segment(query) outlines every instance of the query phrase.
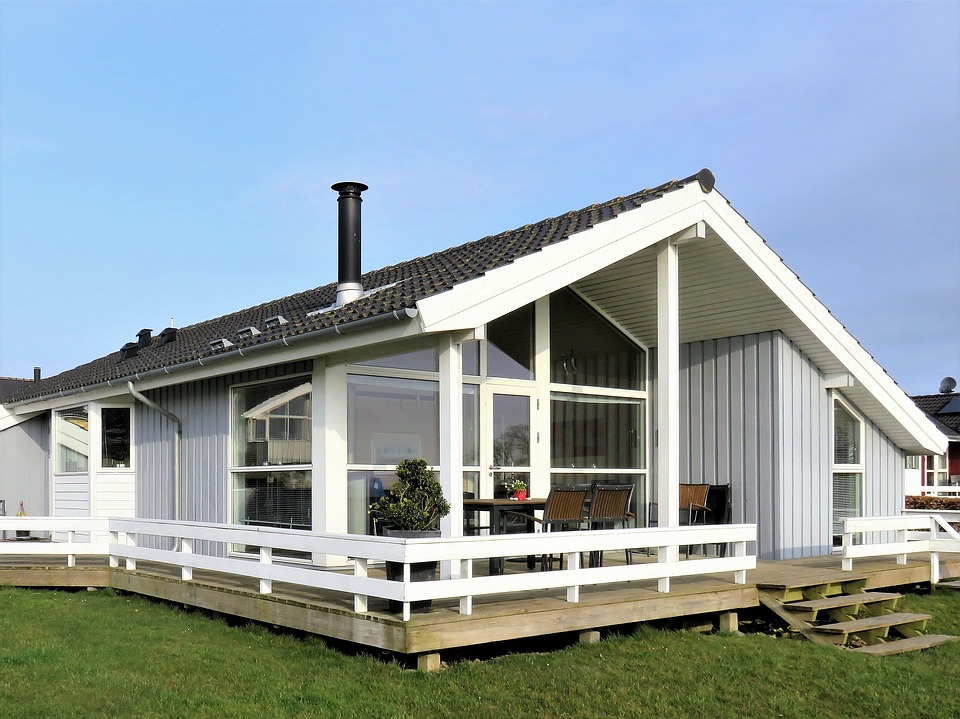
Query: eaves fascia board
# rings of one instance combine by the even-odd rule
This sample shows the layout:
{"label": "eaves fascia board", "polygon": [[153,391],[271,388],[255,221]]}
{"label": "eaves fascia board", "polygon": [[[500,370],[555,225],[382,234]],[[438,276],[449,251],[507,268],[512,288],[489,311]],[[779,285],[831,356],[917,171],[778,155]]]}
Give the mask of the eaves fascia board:
{"label": "eaves fascia board", "polygon": [[702,204],[706,194],[694,183],[582,231],[571,235],[566,239],[441,293],[418,301],[417,305],[425,332],[433,332],[472,329],[581,279],[684,230],[703,219]]}
{"label": "eaves fascia board", "polygon": [[138,390],[143,391],[184,383],[322,356],[364,346],[422,335],[421,324],[415,320],[418,315],[417,309],[402,309],[344,324],[244,348],[130,375],[67,391],[55,393],[6,405],[5,409],[16,415],[69,407],[128,394],[126,382],[134,382]]}
{"label": "eaves fascia board", "polygon": [[859,383],[923,449],[941,454],[946,450],[946,439],[883,369],[827,309],[813,293],[716,190],[705,198],[705,220],[741,259],[800,320]]}

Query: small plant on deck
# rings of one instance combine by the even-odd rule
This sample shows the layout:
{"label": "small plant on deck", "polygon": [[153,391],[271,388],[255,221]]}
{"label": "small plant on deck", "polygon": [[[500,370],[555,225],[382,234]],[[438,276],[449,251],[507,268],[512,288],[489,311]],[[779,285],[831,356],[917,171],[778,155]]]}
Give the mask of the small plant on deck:
{"label": "small plant on deck", "polygon": [[387,495],[372,505],[372,510],[378,513],[384,525],[392,529],[412,531],[424,531],[438,529],[441,518],[450,513],[450,505],[443,495],[442,487],[423,459],[401,461],[396,468],[397,481]]}

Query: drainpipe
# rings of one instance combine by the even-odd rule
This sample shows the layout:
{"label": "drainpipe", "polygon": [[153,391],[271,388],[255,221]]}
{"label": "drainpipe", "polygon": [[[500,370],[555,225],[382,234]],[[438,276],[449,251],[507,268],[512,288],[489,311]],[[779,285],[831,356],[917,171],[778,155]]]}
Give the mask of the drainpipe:
{"label": "drainpipe", "polygon": [[128,392],[136,399],[148,407],[158,412],[175,424],[174,454],[174,520],[178,522],[181,518],[180,508],[181,504],[180,496],[181,492],[181,457],[182,423],[179,417],[156,403],[134,388],[132,382],[127,381]]}

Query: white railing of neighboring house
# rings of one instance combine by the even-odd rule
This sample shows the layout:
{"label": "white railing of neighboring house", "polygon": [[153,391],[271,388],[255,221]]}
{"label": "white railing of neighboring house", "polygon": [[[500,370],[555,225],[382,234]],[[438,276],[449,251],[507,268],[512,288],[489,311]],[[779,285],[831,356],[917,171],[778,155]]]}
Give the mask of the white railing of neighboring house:
{"label": "white railing of neighboring house", "polygon": [[16,538],[23,534],[37,538],[37,534],[57,533],[56,542],[10,542],[0,541],[0,557],[7,555],[45,555],[67,556],[67,567],[75,567],[77,555],[107,555],[109,547],[108,543],[109,519],[105,517],[42,517],[0,516],[0,539]]}
{"label": "white railing of neighboring house", "polygon": [[[756,525],[720,525],[627,529],[415,539],[317,533],[285,529],[147,519],[111,518],[107,525],[111,538],[107,548],[95,543],[69,546],[75,554],[108,554],[111,567],[136,570],[138,559],[180,567],[181,580],[192,581],[194,568],[258,579],[260,594],[270,594],[276,581],[353,595],[355,612],[367,612],[369,596],[402,602],[404,622],[410,619],[411,602],[438,599],[459,599],[459,612],[471,615],[475,596],[564,588],[569,602],[579,602],[581,586],[657,579],[659,592],[669,592],[670,578],[733,572],[735,583],[746,584],[746,571],[756,567],[756,556],[747,553],[747,543],[757,541]],[[548,572],[529,572],[473,577],[474,560],[544,554],[565,555],[567,568]],[[584,566],[580,554],[628,550],[657,550],[657,559],[628,565]],[[348,557],[353,565],[353,574],[325,570],[300,562],[283,562],[280,551]],[[258,558],[194,553],[198,541],[260,548]],[[730,555],[680,560],[680,546],[728,544]],[[394,562],[403,565],[404,581],[393,581],[369,576],[368,567],[377,562]],[[410,564],[441,562],[441,580],[410,582]],[[52,542],[43,552],[34,552],[42,543],[0,545],[5,554],[62,554]],[[64,518],[31,518],[31,529],[50,532],[72,531]],[[0,518],[0,529],[12,530],[14,522],[23,518]],[[88,525],[81,529],[97,531],[102,525]]]}
{"label": "white railing of neighboring house", "polygon": [[[847,518],[843,520],[842,570],[852,571],[854,559],[872,557],[897,557],[897,564],[906,565],[908,554],[929,552],[931,585],[940,582],[940,552],[960,552],[960,533],[949,524],[951,520],[943,515],[948,513],[919,510],[908,510],[909,514],[892,516]],[[894,541],[885,541],[892,533]]]}

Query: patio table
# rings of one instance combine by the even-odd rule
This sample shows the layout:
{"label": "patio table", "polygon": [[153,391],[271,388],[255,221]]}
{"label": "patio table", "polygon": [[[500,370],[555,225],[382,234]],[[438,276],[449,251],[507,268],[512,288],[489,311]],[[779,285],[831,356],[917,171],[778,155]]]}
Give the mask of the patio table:
{"label": "patio table", "polygon": [[[486,511],[490,513],[490,530],[491,534],[505,533],[504,511],[513,511],[523,513],[532,519],[527,519],[527,528],[530,533],[534,531],[532,518],[535,511],[544,509],[546,504],[546,498],[530,498],[523,500],[507,498],[492,498],[488,499],[463,499],[463,510],[476,511]],[[502,575],[504,570],[504,557],[492,557],[489,561],[489,575]],[[527,560],[527,568],[532,570],[536,565],[536,559],[535,555],[528,555]]]}

